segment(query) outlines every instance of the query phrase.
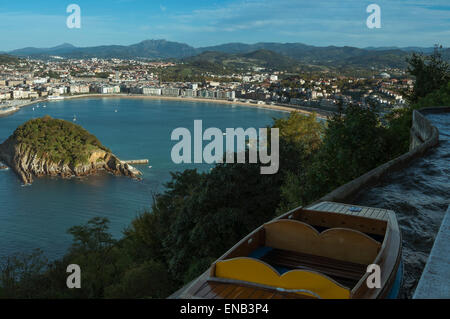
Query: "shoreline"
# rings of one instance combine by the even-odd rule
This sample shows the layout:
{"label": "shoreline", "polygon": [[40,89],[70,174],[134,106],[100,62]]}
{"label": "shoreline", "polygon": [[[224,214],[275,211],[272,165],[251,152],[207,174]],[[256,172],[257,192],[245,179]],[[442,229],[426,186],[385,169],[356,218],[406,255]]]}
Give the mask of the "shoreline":
{"label": "shoreline", "polygon": [[8,112],[2,114],[1,112],[0,114],[0,118],[5,117],[7,117],[16,113],[21,109],[28,106],[39,103],[48,102],[48,100],[46,99],[38,99],[40,100],[31,101],[24,103],[20,105],[11,105],[10,108],[15,107],[15,110],[12,110]]}
{"label": "shoreline", "polygon": [[[21,105],[14,106],[18,109],[11,112],[0,116],[1,117],[7,117],[17,112],[22,108],[36,104],[41,103],[59,102],[60,101],[76,99],[97,98],[117,98],[140,99],[176,101],[195,102],[210,103],[230,105],[237,105],[256,108],[267,109],[285,112],[297,112],[308,115],[315,113],[318,118],[327,119],[326,113],[332,113],[328,111],[307,107],[297,106],[261,104],[253,103],[249,102],[235,101],[213,99],[195,98],[160,96],[145,95],[125,94],[81,94],[83,95],[62,96],[65,98],[61,100],[55,100],[41,99],[25,103]],[[312,110],[307,110],[303,108],[307,108]]]}
{"label": "shoreline", "polygon": [[276,105],[264,104],[260,104],[248,102],[201,98],[183,97],[156,96],[152,95],[124,94],[86,94],[82,95],[77,95],[64,97],[64,100],[68,99],[89,98],[118,98],[141,99],[159,100],[178,101],[196,102],[211,103],[219,104],[236,105],[258,108],[276,110],[286,112],[291,112],[295,111],[301,113],[310,115],[315,112],[318,118],[327,119],[327,115],[321,114],[319,112],[326,113],[331,113],[331,112],[324,110],[319,109],[305,110],[306,107],[298,106],[293,106],[274,104]]}

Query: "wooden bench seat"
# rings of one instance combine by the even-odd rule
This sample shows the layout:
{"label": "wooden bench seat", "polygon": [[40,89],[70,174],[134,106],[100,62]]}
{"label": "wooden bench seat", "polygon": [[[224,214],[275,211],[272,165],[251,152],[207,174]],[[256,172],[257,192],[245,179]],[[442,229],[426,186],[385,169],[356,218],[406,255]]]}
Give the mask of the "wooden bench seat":
{"label": "wooden bench seat", "polygon": [[326,257],[318,256],[304,253],[288,251],[279,249],[273,249],[259,259],[274,267],[281,267],[291,269],[303,269],[316,271],[326,275],[343,285],[349,288],[353,288],[362,277],[366,271],[367,265],[360,264],[338,260]]}
{"label": "wooden bench seat", "polygon": [[327,229],[320,233],[312,226],[302,222],[294,220],[283,219],[271,222],[264,225],[265,237],[265,242],[263,246],[269,247],[277,249],[325,257],[346,262],[350,262],[358,264],[368,264],[373,263],[381,248],[381,244],[367,235],[354,229],[340,228],[333,228]]}

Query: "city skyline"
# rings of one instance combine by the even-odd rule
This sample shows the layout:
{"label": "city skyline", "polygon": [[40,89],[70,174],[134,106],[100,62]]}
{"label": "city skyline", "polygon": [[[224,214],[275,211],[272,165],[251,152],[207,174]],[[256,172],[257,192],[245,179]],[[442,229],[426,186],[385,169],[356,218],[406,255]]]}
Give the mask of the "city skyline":
{"label": "city skyline", "polygon": [[[252,43],[261,42],[297,42],[318,46],[384,47],[388,46],[405,47],[413,46],[430,47],[438,43],[446,47],[450,46],[450,6],[444,1],[435,1],[433,5],[418,0],[398,1],[341,1],[327,0],[312,4],[305,1],[282,0],[278,1],[261,0],[205,1],[198,1],[194,4],[178,0],[152,1],[132,0],[98,1],[94,3],[84,0],[69,2],[49,0],[44,8],[41,4],[29,1],[22,1],[18,3],[4,3],[0,5],[0,26],[4,30],[0,47],[0,51],[8,51],[25,47],[52,47],[64,43],[70,43],[78,47],[85,47],[101,45],[130,45],[146,39],[162,39],[189,44],[195,47],[215,45],[232,42]],[[65,23],[69,15],[66,11],[67,6],[72,3],[79,5],[81,9],[81,29],[69,29]],[[371,14],[366,12],[367,6],[374,3],[381,7],[381,28],[369,29],[366,25],[367,17]]]}

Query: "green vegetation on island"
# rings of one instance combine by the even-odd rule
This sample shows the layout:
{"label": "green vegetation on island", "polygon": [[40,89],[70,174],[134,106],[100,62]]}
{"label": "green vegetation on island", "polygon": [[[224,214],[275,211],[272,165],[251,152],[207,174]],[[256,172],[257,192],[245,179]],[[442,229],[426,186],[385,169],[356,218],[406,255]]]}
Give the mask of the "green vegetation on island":
{"label": "green vegetation on island", "polygon": [[31,120],[20,126],[16,130],[4,143],[0,144],[0,159],[17,174],[24,184],[32,184],[34,177],[57,176],[64,178],[70,178],[74,176],[86,176],[98,173],[100,171],[106,171],[115,175],[124,176],[140,179],[141,172],[121,160],[107,148],[101,144],[99,140],[80,126],[70,122],[45,116],[45,117]]}
{"label": "green vegetation on island", "polygon": [[66,164],[72,166],[87,163],[93,150],[100,149],[110,153],[110,150],[101,144],[98,139],[80,126],[64,120],[54,119],[49,116],[30,120],[17,128],[12,136],[18,143],[30,148],[40,157],[45,157],[53,162]]}

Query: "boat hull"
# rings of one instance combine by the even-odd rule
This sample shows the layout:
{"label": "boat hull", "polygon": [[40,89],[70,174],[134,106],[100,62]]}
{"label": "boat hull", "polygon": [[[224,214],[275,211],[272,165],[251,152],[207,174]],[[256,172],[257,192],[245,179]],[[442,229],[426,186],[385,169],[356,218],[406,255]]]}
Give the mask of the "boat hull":
{"label": "boat hull", "polygon": [[401,288],[402,287],[404,270],[404,266],[403,262],[401,262],[396,274],[394,282],[386,297],[386,299],[398,299]]}

